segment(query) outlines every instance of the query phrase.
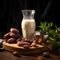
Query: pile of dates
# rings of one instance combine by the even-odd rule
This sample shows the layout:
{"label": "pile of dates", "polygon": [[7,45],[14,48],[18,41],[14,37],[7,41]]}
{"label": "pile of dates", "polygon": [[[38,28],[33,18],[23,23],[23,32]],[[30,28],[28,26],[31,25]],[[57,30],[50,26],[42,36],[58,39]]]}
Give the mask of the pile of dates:
{"label": "pile of dates", "polygon": [[[23,39],[25,38],[21,37],[19,30],[15,28],[10,28],[10,31],[3,36],[4,39],[6,39],[6,42],[12,44],[10,43],[15,43],[19,46],[23,46],[24,48],[35,47],[36,47],[37,42],[40,42],[41,44],[42,40],[40,37],[39,39],[40,35],[37,33],[34,34],[35,38],[35,40],[32,40],[34,41],[27,39]],[[37,41],[38,40],[40,41]]]}
{"label": "pile of dates", "polygon": [[8,43],[16,43],[16,40],[20,37],[19,30],[15,28],[11,28],[9,32],[4,35],[3,38],[7,40],[5,41]]}
{"label": "pile of dates", "polygon": [[20,42],[20,39],[17,39],[17,45],[19,46],[23,46],[24,48],[35,47],[36,47],[36,41],[34,40],[35,41],[31,41],[27,39],[22,39]]}

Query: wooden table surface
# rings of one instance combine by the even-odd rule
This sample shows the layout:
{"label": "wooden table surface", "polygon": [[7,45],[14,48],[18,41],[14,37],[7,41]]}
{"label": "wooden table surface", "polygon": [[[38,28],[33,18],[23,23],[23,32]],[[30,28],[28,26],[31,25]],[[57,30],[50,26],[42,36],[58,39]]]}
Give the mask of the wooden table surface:
{"label": "wooden table surface", "polygon": [[10,52],[6,51],[2,51],[1,53],[0,51],[0,60],[60,60],[60,55],[52,54],[51,52],[51,57],[49,58],[44,57],[41,55],[31,56],[27,56],[23,55],[20,57],[15,56]]}

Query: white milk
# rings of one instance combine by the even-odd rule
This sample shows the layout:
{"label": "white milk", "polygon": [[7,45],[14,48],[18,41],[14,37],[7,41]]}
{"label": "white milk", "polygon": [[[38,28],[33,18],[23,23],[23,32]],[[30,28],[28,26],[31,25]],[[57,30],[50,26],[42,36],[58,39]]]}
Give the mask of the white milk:
{"label": "white milk", "polygon": [[32,39],[33,37],[33,35],[35,31],[36,25],[35,24],[35,20],[33,19],[23,19],[21,24],[23,37],[28,39]]}

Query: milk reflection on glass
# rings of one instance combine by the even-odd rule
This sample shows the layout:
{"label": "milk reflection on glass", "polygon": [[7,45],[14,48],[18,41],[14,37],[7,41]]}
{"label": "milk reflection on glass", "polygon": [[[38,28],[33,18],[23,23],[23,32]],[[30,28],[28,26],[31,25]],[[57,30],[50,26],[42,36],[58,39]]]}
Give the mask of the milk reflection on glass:
{"label": "milk reflection on glass", "polygon": [[35,20],[34,17],[35,10],[22,10],[23,18],[21,24],[22,32],[23,38],[32,39],[33,38],[36,26]]}

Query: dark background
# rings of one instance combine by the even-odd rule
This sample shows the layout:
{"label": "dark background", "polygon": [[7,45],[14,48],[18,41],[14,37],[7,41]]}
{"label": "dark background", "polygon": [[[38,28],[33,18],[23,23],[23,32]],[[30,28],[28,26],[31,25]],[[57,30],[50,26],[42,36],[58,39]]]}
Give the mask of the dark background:
{"label": "dark background", "polygon": [[58,26],[60,26],[59,16],[60,18],[59,14],[60,10],[59,12],[60,6],[59,8],[60,4],[58,0],[0,0],[0,32],[2,32],[4,34],[8,32],[11,27],[14,27],[20,30],[21,32],[21,22],[23,17],[21,11],[23,9],[32,9],[36,10],[35,16],[36,24],[36,30],[38,30],[38,27],[40,23],[40,21],[46,21],[50,22],[51,21]]}

